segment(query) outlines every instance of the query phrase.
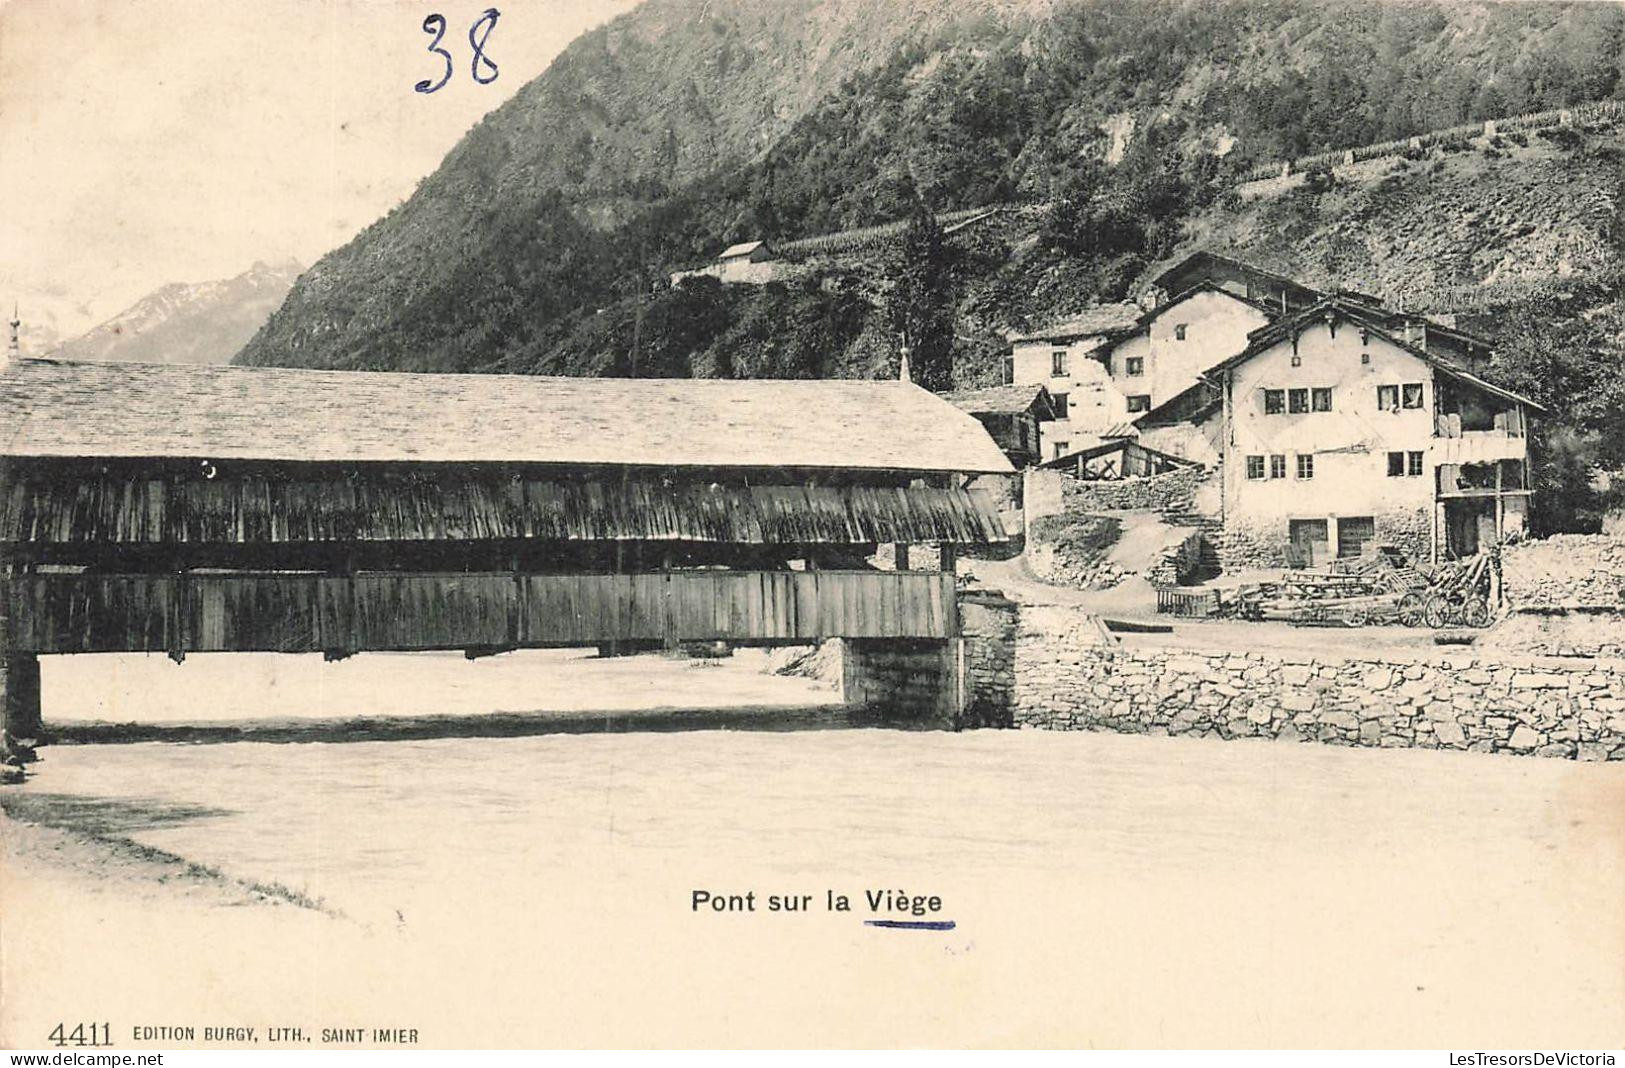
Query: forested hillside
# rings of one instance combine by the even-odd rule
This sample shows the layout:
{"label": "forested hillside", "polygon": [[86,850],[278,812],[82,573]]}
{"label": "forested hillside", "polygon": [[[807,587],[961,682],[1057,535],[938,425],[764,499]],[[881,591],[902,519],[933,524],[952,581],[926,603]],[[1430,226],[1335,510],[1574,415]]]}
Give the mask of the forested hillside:
{"label": "forested hillside", "polygon": [[[358,368],[529,369],[571,373],[680,373],[667,356],[605,361],[600,313],[622,322],[629,346],[640,300],[671,267],[706,256],[735,239],[800,235],[905,216],[919,197],[937,212],[999,200],[1059,200],[1053,246],[1061,271],[1089,260],[1085,289],[1115,290],[1178,242],[1186,218],[1209,204],[1226,179],[1258,159],[1396,136],[1492,114],[1619,95],[1625,14],[1617,5],[1405,4],[1295,0],[1213,4],[1199,0],[984,0],[865,3],[858,0],[655,0],[574,44],[546,72],[475,128],[407,203],[313,267],[240,358],[246,362]],[[863,351],[819,358],[863,370],[870,342],[827,294],[796,299],[797,310]],[[665,353],[680,348],[645,320],[637,340]]]}
{"label": "forested hillside", "polygon": [[[871,376],[892,374],[906,339],[917,379],[936,386],[987,384],[1003,372],[1004,333],[1130,293],[1157,265],[1198,246],[1226,250],[1315,284],[1356,286],[1417,309],[1467,312],[1463,324],[1504,339],[1498,375],[1554,407],[1541,434],[1547,480],[1570,488],[1543,507],[1544,527],[1590,524],[1598,506],[1581,488],[1591,464],[1625,464],[1625,314],[1619,301],[1625,154],[1618,129],[1603,124],[1506,135],[1461,151],[1416,153],[1272,198],[1243,201],[1232,187],[1257,162],[1385,140],[1505,114],[1625,97],[1625,8],[1620,5],[1269,0],[983,0],[865,3],[858,0],[655,0],[581,40],[470,133],[409,201],[313,267],[239,357],[241,362],[342,368],[665,376]],[[851,254],[805,257],[787,284],[725,287],[705,278],[667,286],[667,274],[739,240],[789,238],[897,219],[915,220],[903,235]],[[987,223],[946,238],[932,215],[995,202],[1015,206]]]}

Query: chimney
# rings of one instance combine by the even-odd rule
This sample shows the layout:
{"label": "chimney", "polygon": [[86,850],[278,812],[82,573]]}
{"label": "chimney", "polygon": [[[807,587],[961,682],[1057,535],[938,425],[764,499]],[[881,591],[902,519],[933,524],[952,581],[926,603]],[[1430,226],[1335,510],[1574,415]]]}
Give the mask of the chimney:
{"label": "chimney", "polygon": [[909,346],[906,344],[900,347],[900,355],[899,380],[905,382],[912,382],[909,360]]}

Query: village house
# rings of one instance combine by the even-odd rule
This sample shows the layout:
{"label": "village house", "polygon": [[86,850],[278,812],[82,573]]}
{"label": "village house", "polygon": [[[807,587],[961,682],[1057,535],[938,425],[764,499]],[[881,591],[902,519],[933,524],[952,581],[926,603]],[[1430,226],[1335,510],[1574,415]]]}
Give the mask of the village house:
{"label": "village house", "polygon": [[[1404,331],[1405,317],[1344,296],[1331,296],[1257,330],[1244,350],[1208,373],[1207,402],[1195,417],[1205,424],[1222,462],[1222,514],[1226,565],[1308,563],[1360,555],[1372,544],[1393,545],[1420,560],[1465,556],[1523,530],[1532,489],[1527,448],[1528,415],[1543,410],[1535,402],[1496,386],[1425,345],[1422,330]],[[1203,390],[1191,390],[1188,403],[1199,404]]]}
{"label": "village house", "polygon": [[1309,305],[1323,296],[1319,291],[1269,271],[1212,252],[1196,252],[1154,276],[1140,303],[1103,304],[1045,329],[1012,338],[1011,381],[1024,385],[1044,383],[1056,398],[1058,420],[1047,429],[1045,460],[1051,460],[1135,433],[1128,426],[1193,387],[1203,373],[1246,348],[1249,334],[1293,309]]}
{"label": "village house", "polygon": [[1128,402],[1111,379],[1108,346],[1112,339],[1138,323],[1145,309],[1133,303],[1096,306],[1070,319],[1040,331],[1012,337],[1011,382],[1021,385],[1045,385],[1053,399],[1056,418],[1045,429],[1043,451],[1046,459],[1061,457],[1083,442],[1096,443],[1101,433],[1129,420]]}
{"label": "village house", "polygon": [[1194,385],[1205,371],[1247,347],[1249,333],[1268,324],[1273,319],[1266,307],[1223,288],[1211,281],[1203,281],[1160,303],[1140,317],[1134,325],[1111,338],[1106,357],[1113,384],[1125,398],[1125,409],[1133,420]]}

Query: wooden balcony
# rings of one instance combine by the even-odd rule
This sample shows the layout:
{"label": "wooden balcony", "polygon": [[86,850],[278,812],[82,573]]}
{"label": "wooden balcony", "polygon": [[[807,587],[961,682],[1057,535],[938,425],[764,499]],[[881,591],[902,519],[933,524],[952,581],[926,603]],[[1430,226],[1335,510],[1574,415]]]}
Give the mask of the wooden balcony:
{"label": "wooden balcony", "polygon": [[1504,430],[1460,431],[1454,435],[1436,437],[1432,443],[1432,456],[1435,463],[1457,465],[1496,462],[1502,460],[1521,460],[1527,455],[1527,439],[1521,435],[1510,433]]}

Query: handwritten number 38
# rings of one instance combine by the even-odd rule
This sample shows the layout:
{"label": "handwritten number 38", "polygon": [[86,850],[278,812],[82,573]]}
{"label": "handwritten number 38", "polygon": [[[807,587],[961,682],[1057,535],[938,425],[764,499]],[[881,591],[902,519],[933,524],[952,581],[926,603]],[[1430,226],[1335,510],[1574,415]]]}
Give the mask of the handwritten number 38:
{"label": "handwritten number 38", "polygon": [[[489,8],[469,27],[468,38],[473,54],[470,74],[478,84],[491,84],[499,74],[497,64],[483,51],[500,15],[499,9]],[[454,62],[451,53],[440,47],[448,24],[442,14],[429,14],[423,21],[422,30],[434,37],[426,51],[441,57],[445,67],[438,81],[425,79],[416,83],[414,88],[418,93],[434,93],[448,83],[454,71]],[[490,68],[487,74],[481,67]]]}

